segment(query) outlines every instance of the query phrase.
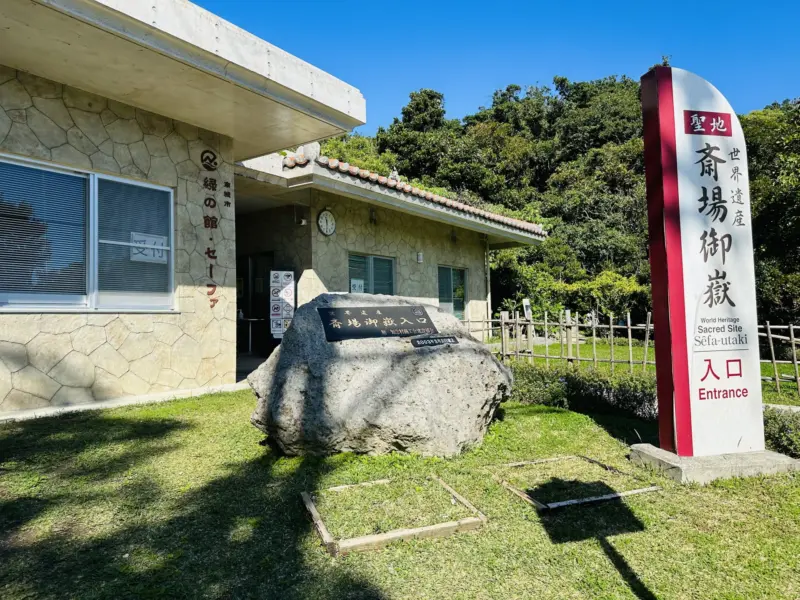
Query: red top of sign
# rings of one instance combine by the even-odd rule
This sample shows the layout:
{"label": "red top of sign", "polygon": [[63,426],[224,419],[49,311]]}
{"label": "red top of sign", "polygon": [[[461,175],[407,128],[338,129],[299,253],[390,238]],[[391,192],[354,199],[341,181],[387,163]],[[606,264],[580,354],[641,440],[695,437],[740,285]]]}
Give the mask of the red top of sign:
{"label": "red top of sign", "polygon": [[732,137],[731,114],[706,111],[700,111],[684,110],[684,132],[687,134]]}

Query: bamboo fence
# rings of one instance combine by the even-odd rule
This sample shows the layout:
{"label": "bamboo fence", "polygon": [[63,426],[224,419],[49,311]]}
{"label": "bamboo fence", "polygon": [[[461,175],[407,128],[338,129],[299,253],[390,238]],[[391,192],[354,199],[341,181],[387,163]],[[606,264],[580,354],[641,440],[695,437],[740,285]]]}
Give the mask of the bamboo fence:
{"label": "bamboo fence", "polygon": [[[654,326],[649,311],[644,324],[633,324],[629,312],[621,319],[613,314],[606,316],[597,315],[583,323],[573,316],[570,310],[564,310],[555,318],[546,312],[541,320],[520,318],[518,311],[511,315],[503,311],[499,319],[463,321],[472,333],[487,342],[502,361],[543,359],[545,367],[549,368],[554,363],[565,363],[577,369],[585,367],[596,369],[602,364],[608,364],[612,373],[618,367],[633,373],[638,370],[643,372],[657,363],[649,357],[654,355]],[[758,327],[760,340],[766,342],[761,350],[760,362],[771,366],[771,374],[766,375],[762,369],[762,381],[773,382],[779,394],[783,384],[791,386],[800,395],[800,368],[798,364],[798,350],[800,346],[800,325],[774,325],[767,321]],[[610,343],[608,356],[598,353],[597,342]],[[777,359],[779,345],[789,349],[788,359]],[[641,359],[634,359],[634,346],[643,350]],[[778,365],[791,365],[791,369],[781,369]],[[627,355],[622,358],[617,354],[617,350]]]}

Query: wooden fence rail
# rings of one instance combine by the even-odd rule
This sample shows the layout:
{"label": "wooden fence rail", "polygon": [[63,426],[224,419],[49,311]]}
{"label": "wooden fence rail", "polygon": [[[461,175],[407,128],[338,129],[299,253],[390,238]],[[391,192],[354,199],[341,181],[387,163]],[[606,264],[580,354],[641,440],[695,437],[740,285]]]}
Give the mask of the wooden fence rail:
{"label": "wooden fence rail", "polygon": [[[579,370],[583,365],[597,370],[599,365],[606,364],[613,373],[616,365],[627,365],[631,374],[639,367],[643,373],[655,363],[654,341],[656,332],[651,317],[647,312],[645,324],[633,324],[629,312],[623,320],[610,313],[607,318],[597,315],[584,322],[572,315],[569,309],[555,317],[545,312],[541,320],[520,318],[519,313],[501,313],[500,319],[464,320],[472,333],[490,345],[502,361],[543,359],[547,369],[553,361],[565,363]],[[770,365],[762,369],[761,380],[774,383],[777,392],[781,394],[781,383],[792,384],[800,395],[800,367],[798,357],[800,350],[800,325],[775,325],[767,322],[758,326],[758,337],[765,342],[760,348],[762,365]],[[616,346],[627,346],[627,356],[623,359],[617,357],[615,351]],[[598,351],[598,341],[608,345],[608,353]],[[634,358],[634,347],[642,347],[642,358]],[[791,364],[791,368],[781,367]]]}

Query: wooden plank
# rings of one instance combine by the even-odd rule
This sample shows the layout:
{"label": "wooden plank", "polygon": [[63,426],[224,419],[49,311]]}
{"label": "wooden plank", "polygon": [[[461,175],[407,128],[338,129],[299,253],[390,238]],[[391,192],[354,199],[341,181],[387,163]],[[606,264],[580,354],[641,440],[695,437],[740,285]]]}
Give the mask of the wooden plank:
{"label": "wooden plank", "polygon": [[566,456],[552,457],[553,458],[540,459],[529,461],[522,461],[497,465],[500,467],[504,467],[509,468],[554,462],[566,460],[571,459],[579,458],[578,456],[570,455],[564,455]]}
{"label": "wooden plank", "polygon": [[769,343],[772,365],[773,365],[774,377],[778,394],[780,394],[781,390],[780,385],[780,379],[777,365],[775,361],[775,355],[772,335],[769,321],[766,321],[766,330]]}
{"label": "wooden plank", "polygon": [[546,369],[549,369],[549,345],[548,320],[548,314],[546,310],[544,313],[544,325],[545,347],[545,361]]}
{"label": "wooden plank", "polygon": [[571,310],[567,309],[565,312],[565,332],[567,347],[567,359],[569,364],[572,365],[573,353],[573,342],[572,338],[571,315]]}
{"label": "wooden plank", "polygon": [[615,365],[614,356],[614,332],[613,313],[610,313],[609,319],[610,337],[610,363],[611,373],[614,374],[614,363]]}
{"label": "wooden plank", "polygon": [[520,353],[520,336],[521,334],[519,318],[519,312],[515,310],[514,315],[514,325],[515,347],[515,360],[518,361]]}
{"label": "wooden plank", "polygon": [[466,498],[462,496],[440,478],[436,475],[432,475],[432,478],[436,481],[446,490],[459,502],[484,522],[488,521],[487,520],[486,516],[473,505]]}
{"label": "wooden plank", "polygon": [[596,345],[597,325],[597,318],[595,313],[593,310],[592,315],[592,344],[593,362],[594,370],[597,371],[598,361]]}
{"label": "wooden plank", "polygon": [[661,488],[657,486],[652,486],[650,487],[627,491],[580,499],[576,499],[557,502],[547,504],[546,508],[550,510],[576,505],[599,502],[616,499],[633,495],[661,490]]}
{"label": "wooden plank", "polygon": [[534,508],[538,511],[547,510],[547,506],[541,503],[522,491],[511,485],[504,480],[493,474],[492,477],[506,489]]}
{"label": "wooden plank", "polygon": [[354,484],[349,484],[331,487],[323,491],[330,491],[337,492],[353,488],[360,487],[368,487],[378,485],[383,485],[391,483],[392,479],[382,479],[376,480],[363,482]]}
{"label": "wooden plank", "polygon": [[368,535],[355,538],[343,539],[338,542],[338,554],[343,555],[351,552],[378,549],[396,541],[427,538],[446,537],[458,532],[477,529],[483,525],[483,521],[477,517],[469,517],[464,519],[411,529],[400,529],[381,534]]}
{"label": "wooden plank", "polygon": [[321,538],[326,550],[334,556],[337,556],[337,545],[335,540],[326,527],[314,504],[311,495],[305,492],[301,492],[301,496],[304,504],[312,519],[314,526]]}
{"label": "wooden plank", "polygon": [[613,466],[603,463],[602,462],[584,455],[579,455],[576,457],[598,466],[612,472],[638,480],[643,481],[643,479],[641,476],[623,471]]}
{"label": "wooden plank", "polygon": [[529,356],[528,359],[529,363],[533,363],[534,344],[533,343],[535,332],[533,320],[528,323],[527,336],[527,347]]}
{"label": "wooden plank", "polygon": [[792,357],[792,361],[794,369],[794,376],[797,383],[798,390],[798,394],[800,394],[800,369],[798,368],[797,349],[795,339],[794,329],[794,325],[790,325],[790,337]]}
{"label": "wooden plank", "polygon": [[648,350],[649,340],[650,334],[651,314],[648,310],[646,320],[646,327],[645,336],[643,357],[642,366],[642,371],[646,373]]}
{"label": "wooden plank", "polygon": [[630,312],[627,312],[627,330],[628,344],[629,366],[629,371],[632,375],[633,371],[632,333]]}
{"label": "wooden plank", "polygon": [[501,362],[505,363],[507,346],[506,345],[506,326],[505,311],[501,311],[500,327],[501,339]]}

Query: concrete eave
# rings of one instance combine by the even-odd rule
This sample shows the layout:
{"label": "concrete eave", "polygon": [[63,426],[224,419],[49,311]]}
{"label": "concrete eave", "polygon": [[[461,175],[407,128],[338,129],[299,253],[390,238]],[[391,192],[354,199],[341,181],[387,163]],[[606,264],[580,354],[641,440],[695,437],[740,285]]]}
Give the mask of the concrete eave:
{"label": "concrete eave", "polygon": [[290,191],[309,187],[414,215],[445,224],[485,234],[488,240],[490,249],[500,249],[534,245],[543,242],[546,236],[537,236],[491,220],[470,214],[364,180],[355,180],[348,175],[330,170],[313,163],[306,167],[284,170],[282,177],[256,169],[251,166],[237,165],[235,169],[235,175],[262,182],[269,187],[269,194],[279,196]]}
{"label": "concrete eave", "polygon": [[0,5],[0,63],[229,136],[233,139],[236,161],[344,133],[366,122],[366,103],[359,90],[185,0],[3,0]]}

